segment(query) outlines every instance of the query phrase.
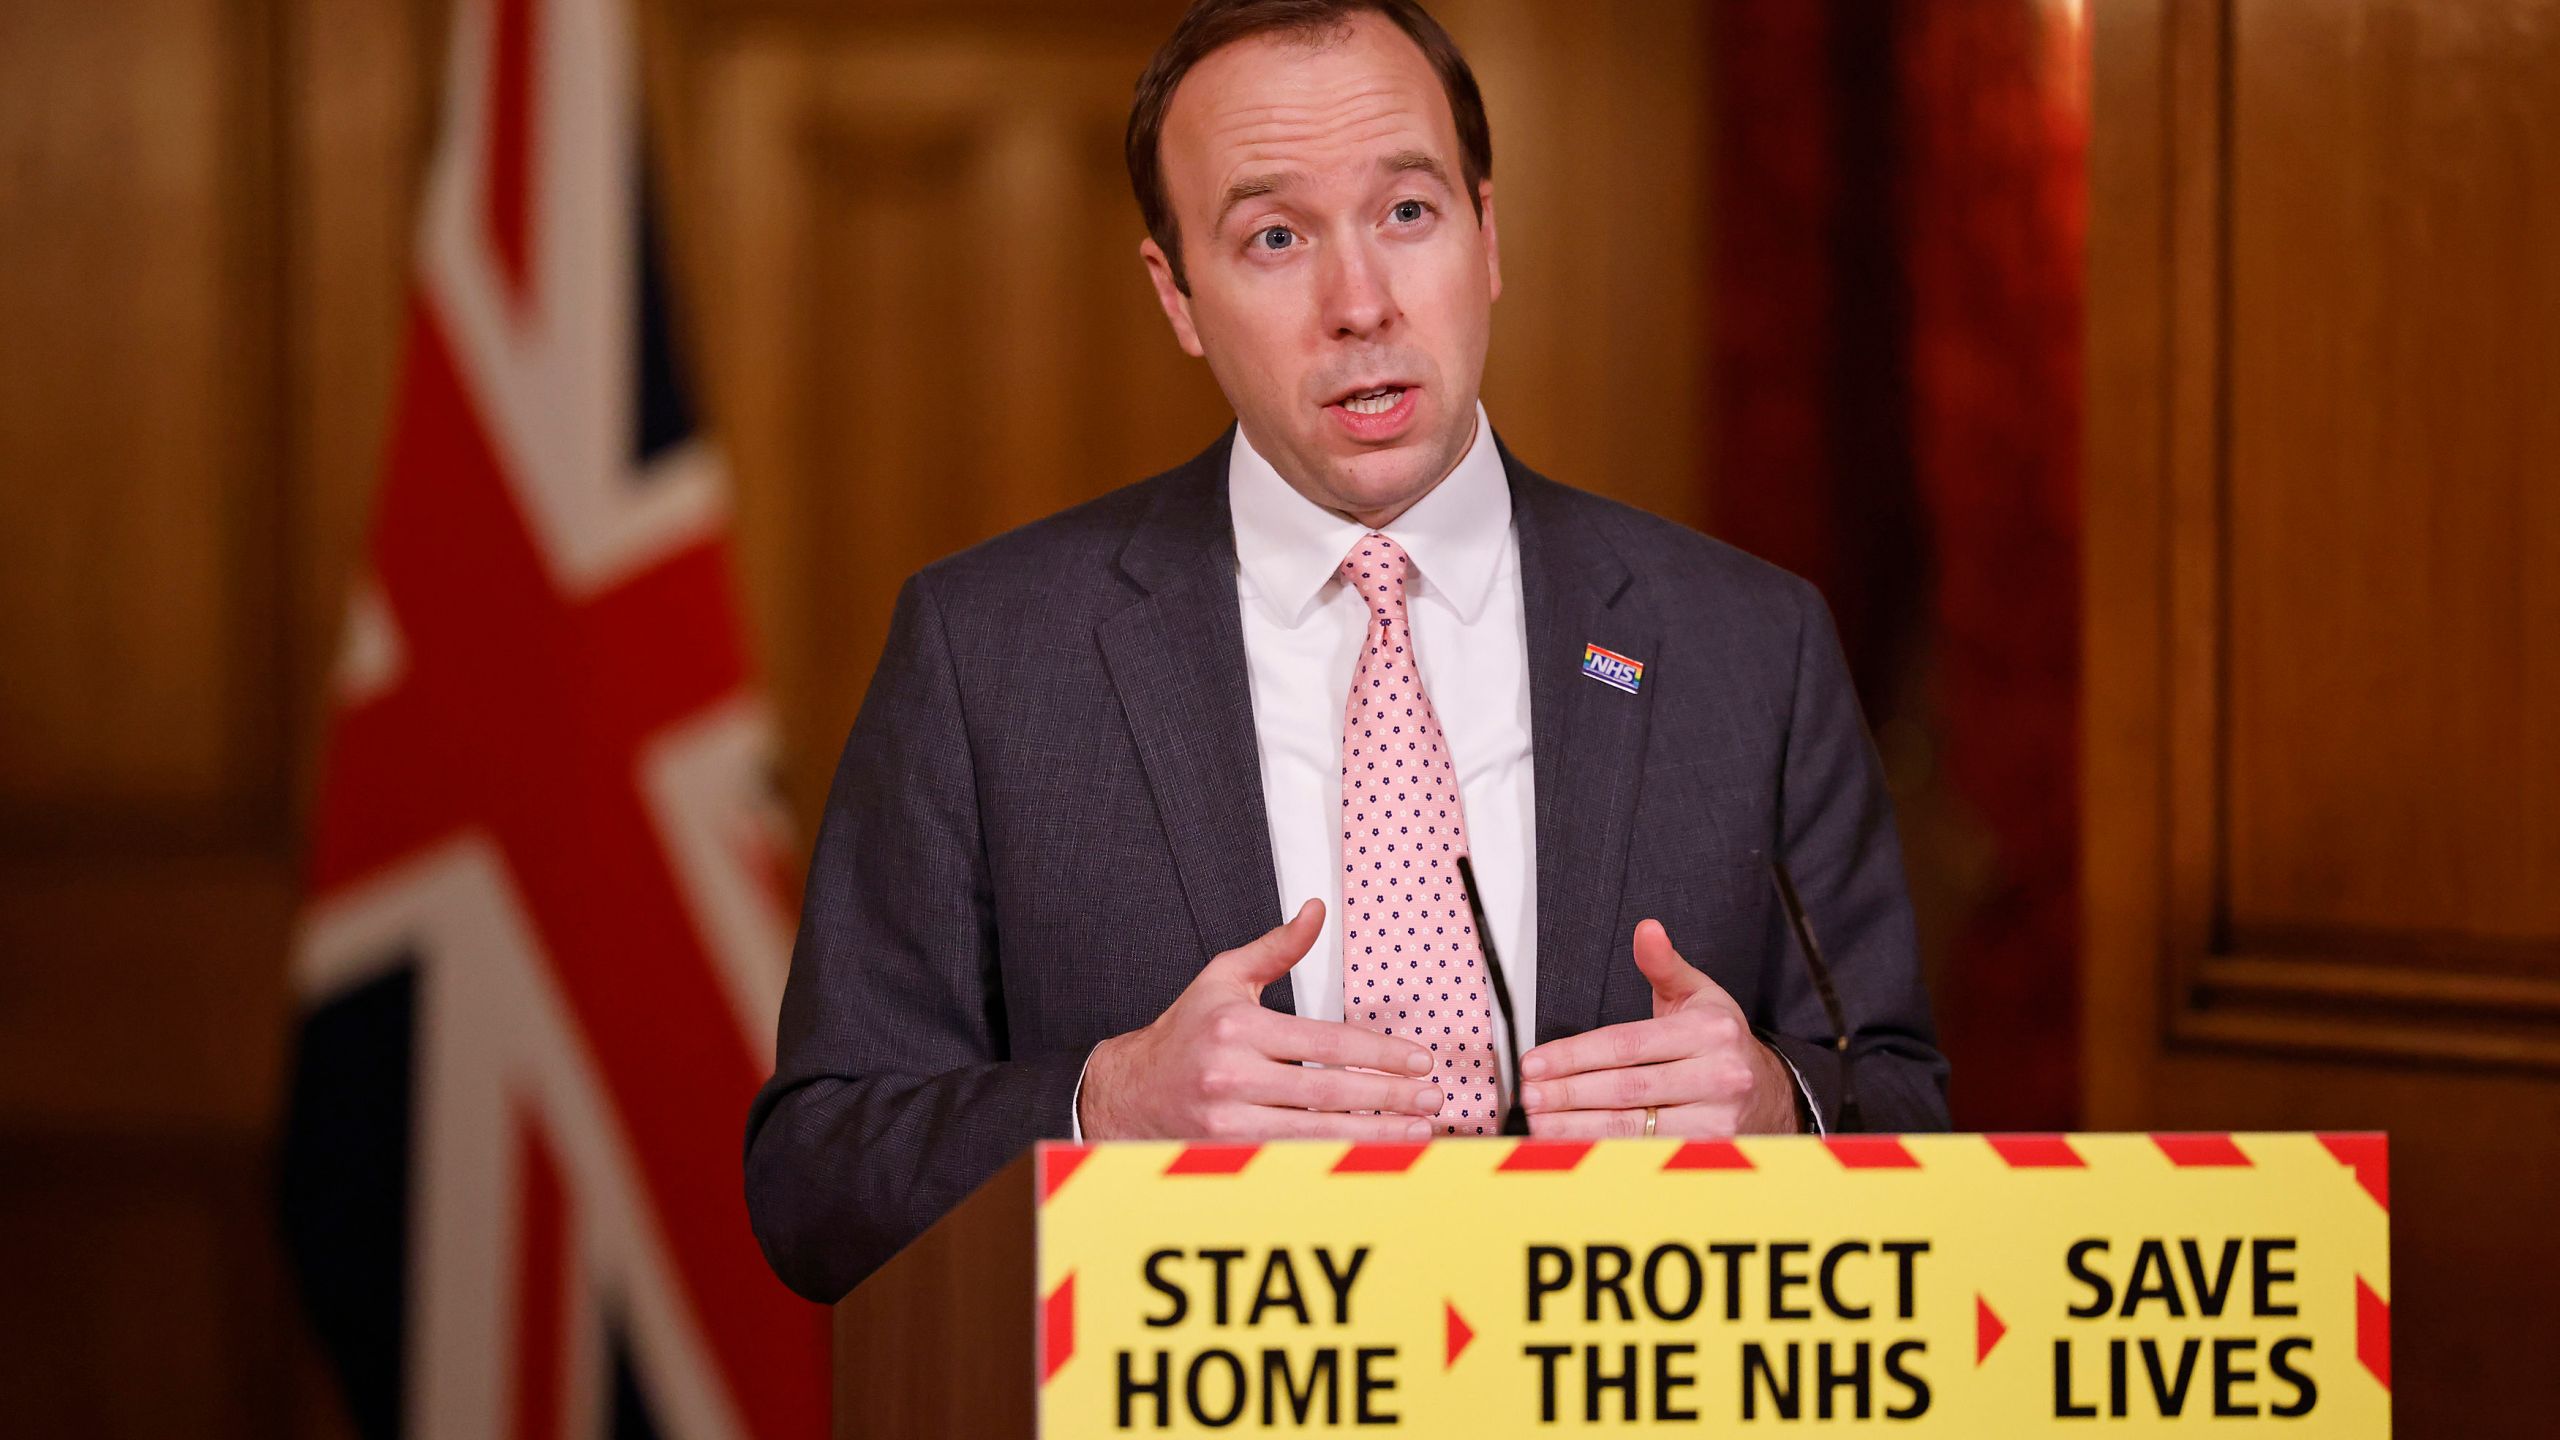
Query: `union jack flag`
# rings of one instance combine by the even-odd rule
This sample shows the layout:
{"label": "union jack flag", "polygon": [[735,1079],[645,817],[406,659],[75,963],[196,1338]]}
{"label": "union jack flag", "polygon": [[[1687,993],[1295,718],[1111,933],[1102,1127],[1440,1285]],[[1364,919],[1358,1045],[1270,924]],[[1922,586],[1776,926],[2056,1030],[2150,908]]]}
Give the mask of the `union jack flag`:
{"label": "union jack flag", "polygon": [[402,385],[372,532],[345,622],[295,976],[303,1012],[280,1176],[285,1229],[306,1302],[360,1431],[370,1437],[783,1436],[820,1434],[826,1416],[826,1314],[788,1295],[756,1253],[742,1199],[740,1123],[770,1054],[791,935],[759,709],[731,595],[720,468],[696,432],[668,332],[629,16],[621,0],[459,0],[410,290]]}

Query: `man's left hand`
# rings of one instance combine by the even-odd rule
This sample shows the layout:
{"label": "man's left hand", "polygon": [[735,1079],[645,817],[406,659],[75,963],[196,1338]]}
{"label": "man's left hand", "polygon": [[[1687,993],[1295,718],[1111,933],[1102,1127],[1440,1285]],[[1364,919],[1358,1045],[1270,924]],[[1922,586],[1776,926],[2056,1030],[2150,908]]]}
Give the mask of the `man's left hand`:
{"label": "man's left hand", "polygon": [[1633,935],[1633,960],[1653,989],[1653,1019],[1611,1025],[1537,1046],[1522,1057],[1522,1102],[1534,1136],[1572,1138],[1628,1137],[1644,1133],[1647,1107],[1656,1110],[1656,1135],[1690,1138],[1723,1138],[1742,1133],[1793,1133],[1798,1130],[1795,1079],[1784,1061],[1757,1039],[1738,1005],[1725,990],[1679,955],[1658,920],[1640,921]]}

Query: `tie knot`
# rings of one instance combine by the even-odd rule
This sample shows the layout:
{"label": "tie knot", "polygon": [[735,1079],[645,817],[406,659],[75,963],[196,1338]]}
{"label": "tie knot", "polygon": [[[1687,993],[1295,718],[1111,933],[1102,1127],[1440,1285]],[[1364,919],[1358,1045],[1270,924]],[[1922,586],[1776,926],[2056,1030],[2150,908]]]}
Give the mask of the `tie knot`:
{"label": "tie knot", "polygon": [[1398,543],[1383,534],[1370,532],[1353,546],[1338,568],[1338,573],[1382,619],[1403,614],[1406,582],[1410,568],[1410,558]]}

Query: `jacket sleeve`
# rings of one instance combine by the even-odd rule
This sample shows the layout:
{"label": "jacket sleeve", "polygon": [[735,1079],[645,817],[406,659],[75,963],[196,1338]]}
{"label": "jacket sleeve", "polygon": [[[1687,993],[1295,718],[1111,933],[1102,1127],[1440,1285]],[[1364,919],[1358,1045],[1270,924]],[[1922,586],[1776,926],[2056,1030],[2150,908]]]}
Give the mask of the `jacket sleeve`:
{"label": "jacket sleeve", "polygon": [[962,700],[941,614],[923,575],[901,589],[885,649],[839,762],[817,840],[779,1021],[775,1074],[753,1101],[746,1127],[745,1180],[751,1223],[771,1267],[795,1292],[831,1304],[1037,1139],[1067,1137],[1082,1051],[1018,1059],[1007,1054],[990,879]]}
{"label": "jacket sleeve", "polygon": [[[1828,608],[1811,585],[1800,582],[1796,674],[1780,780],[1780,851],[1823,951],[1853,1041],[1846,1059],[1860,1111],[1859,1128],[1874,1131],[1940,1131],[1950,1128],[1946,1101],[1947,1063],[1939,1052],[1919,965],[1916,933],[1892,810],[1878,754],[1864,723]],[[1781,911],[1774,908],[1777,929],[1764,993],[1773,996],[1767,1038],[1805,1079],[1824,1127],[1840,1131],[1845,1059],[1830,1043],[1834,1033]]]}

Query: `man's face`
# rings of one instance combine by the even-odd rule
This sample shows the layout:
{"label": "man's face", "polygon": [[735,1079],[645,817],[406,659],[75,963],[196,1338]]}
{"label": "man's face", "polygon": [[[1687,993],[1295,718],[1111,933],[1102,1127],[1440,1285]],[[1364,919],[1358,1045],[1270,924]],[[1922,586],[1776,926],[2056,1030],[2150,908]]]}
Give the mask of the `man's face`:
{"label": "man's face", "polygon": [[1451,471],[1468,447],[1500,276],[1490,181],[1482,184],[1483,222],[1463,192],[1454,122],[1443,88],[1420,48],[1381,15],[1355,15],[1346,36],[1315,45],[1281,33],[1252,37],[1209,54],[1187,74],[1171,99],[1161,137],[1162,180],[1180,235],[1189,296],[1176,289],[1167,258],[1151,239],[1140,247],[1163,306],[1185,351],[1205,358],[1256,448],[1308,499],[1373,526],[1387,523]]}

